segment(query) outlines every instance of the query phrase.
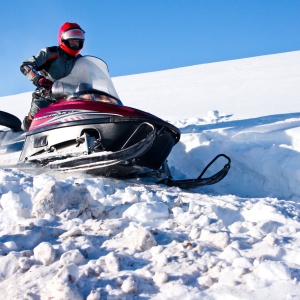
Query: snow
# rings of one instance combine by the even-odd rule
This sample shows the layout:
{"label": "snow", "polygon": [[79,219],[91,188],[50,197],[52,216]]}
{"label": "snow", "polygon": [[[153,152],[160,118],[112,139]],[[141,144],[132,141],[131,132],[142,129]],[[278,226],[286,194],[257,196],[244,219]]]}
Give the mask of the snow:
{"label": "snow", "polygon": [[[217,184],[188,191],[144,182],[140,180],[119,180],[91,176],[80,173],[69,174],[43,173],[36,170],[0,169],[0,291],[3,299],[244,299],[299,299],[300,295],[300,118],[299,106],[300,90],[300,51],[189,67],[158,72],[113,78],[118,93],[125,104],[153,113],[179,127],[182,134],[181,141],[174,148],[168,159],[173,176],[177,178],[196,177],[215,155],[223,152],[232,159],[232,167],[227,177]],[[0,98],[0,109],[14,114],[21,118],[27,113],[31,99],[30,93]]]}

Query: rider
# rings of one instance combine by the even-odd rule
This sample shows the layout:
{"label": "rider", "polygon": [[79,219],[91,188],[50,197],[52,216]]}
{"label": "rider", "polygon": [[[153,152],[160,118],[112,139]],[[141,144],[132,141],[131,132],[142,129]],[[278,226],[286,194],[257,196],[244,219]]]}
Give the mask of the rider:
{"label": "rider", "polygon": [[25,117],[22,124],[22,129],[27,132],[35,115],[40,108],[44,108],[52,103],[51,99],[47,98],[51,89],[52,83],[56,80],[69,75],[76,61],[81,55],[79,54],[83,46],[85,38],[85,32],[78,24],[66,22],[60,27],[58,34],[58,40],[59,46],[54,46],[41,49],[36,56],[34,56],[23,62],[20,68],[21,72],[37,87],[35,91],[32,95],[31,107],[27,117]]}

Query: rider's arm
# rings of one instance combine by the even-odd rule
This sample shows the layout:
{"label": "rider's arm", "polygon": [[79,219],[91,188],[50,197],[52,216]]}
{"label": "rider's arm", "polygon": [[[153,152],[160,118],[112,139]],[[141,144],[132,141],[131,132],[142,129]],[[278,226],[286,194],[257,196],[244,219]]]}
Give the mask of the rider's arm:
{"label": "rider's arm", "polygon": [[24,61],[20,67],[21,72],[31,81],[33,82],[39,77],[40,77],[39,71],[45,69],[49,68],[49,67],[54,60],[59,56],[58,53],[57,47],[53,46],[55,47],[50,47],[41,49],[36,56],[33,56],[28,59]]}

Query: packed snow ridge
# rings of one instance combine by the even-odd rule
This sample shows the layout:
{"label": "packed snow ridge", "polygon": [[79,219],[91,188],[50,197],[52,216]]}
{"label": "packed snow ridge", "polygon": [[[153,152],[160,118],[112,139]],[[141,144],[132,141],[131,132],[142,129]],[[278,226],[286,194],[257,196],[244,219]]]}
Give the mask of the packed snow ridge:
{"label": "packed snow ridge", "polygon": [[[0,169],[0,290],[3,299],[245,299],[298,299],[300,295],[300,203],[300,116],[298,100],[300,96],[300,51],[290,53],[191,67],[175,70],[115,78],[116,87],[124,103],[150,112],[170,121],[182,131],[181,140],[174,148],[168,160],[173,176],[180,179],[197,176],[208,162],[217,154],[224,153],[232,158],[232,167],[226,178],[217,184],[189,191],[157,185],[145,180],[117,180],[78,173],[71,174],[45,173],[35,170]],[[0,99],[0,109],[22,117],[26,113],[30,103],[30,93]]]}

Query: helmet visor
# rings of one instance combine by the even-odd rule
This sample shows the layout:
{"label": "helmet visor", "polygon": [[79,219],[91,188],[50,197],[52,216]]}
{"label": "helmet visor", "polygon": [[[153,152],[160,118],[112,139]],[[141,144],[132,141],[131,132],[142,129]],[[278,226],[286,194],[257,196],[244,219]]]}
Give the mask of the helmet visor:
{"label": "helmet visor", "polygon": [[84,40],[74,39],[68,39],[70,40],[66,40],[62,42],[69,48],[75,50],[79,50],[83,48]]}
{"label": "helmet visor", "polygon": [[85,38],[84,31],[83,31],[80,29],[72,29],[67,31],[62,34],[62,40],[77,39],[81,40],[85,40]]}

